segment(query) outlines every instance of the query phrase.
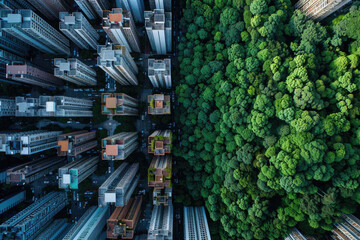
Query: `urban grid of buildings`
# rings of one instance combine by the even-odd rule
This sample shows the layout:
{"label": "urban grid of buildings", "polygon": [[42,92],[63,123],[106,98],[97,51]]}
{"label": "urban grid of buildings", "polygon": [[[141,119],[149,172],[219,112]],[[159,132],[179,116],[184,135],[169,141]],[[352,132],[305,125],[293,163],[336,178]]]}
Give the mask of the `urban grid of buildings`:
{"label": "urban grid of buildings", "polygon": [[137,132],[123,132],[118,134],[102,139],[102,160],[125,160],[130,154],[136,150],[138,146],[138,141],[137,143],[138,136]]}
{"label": "urban grid of buildings", "polygon": [[58,156],[70,156],[75,157],[80,154],[96,147],[97,145],[96,135],[96,131],[87,132],[86,130],[82,130],[82,131],[73,132],[65,134],[58,135],[57,140],[58,138]]}
{"label": "urban grid of buildings", "polygon": [[107,115],[114,115],[133,116],[137,116],[138,114],[138,100],[126,94],[122,93],[102,93],[101,96],[101,108],[102,114]]}

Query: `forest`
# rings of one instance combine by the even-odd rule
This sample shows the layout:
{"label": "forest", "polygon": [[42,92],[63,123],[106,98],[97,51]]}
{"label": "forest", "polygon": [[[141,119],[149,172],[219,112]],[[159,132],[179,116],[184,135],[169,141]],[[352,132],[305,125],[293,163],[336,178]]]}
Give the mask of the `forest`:
{"label": "forest", "polygon": [[310,21],[301,11],[293,9],[295,2],[287,0],[186,0],[181,21],[182,35],[179,46],[179,78],[176,91],[180,105],[176,118],[181,127],[181,147],[174,148],[174,154],[184,162],[182,168],[183,180],[178,185],[183,196],[176,200],[185,204],[205,204],[211,220],[221,227],[210,230],[221,239],[280,239],[286,236],[293,227],[298,227],[303,233],[322,239],[333,227],[343,213],[355,214],[360,202],[360,104],[359,100],[360,80],[359,62],[360,54],[360,1],[354,1],[348,9],[321,22]]}

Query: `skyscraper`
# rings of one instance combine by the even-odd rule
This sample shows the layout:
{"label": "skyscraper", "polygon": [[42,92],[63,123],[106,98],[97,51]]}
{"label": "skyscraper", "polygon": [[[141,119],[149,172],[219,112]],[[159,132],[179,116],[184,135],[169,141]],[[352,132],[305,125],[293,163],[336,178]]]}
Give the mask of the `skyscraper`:
{"label": "skyscraper", "polygon": [[171,88],[171,60],[169,59],[158,60],[154,59],[148,59],[148,75],[153,87],[158,88]]}
{"label": "skyscraper", "polygon": [[21,117],[92,117],[93,113],[91,108],[93,103],[91,100],[75,98],[63,96],[41,96],[38,98],[32,98],[16,97],[16,106],[17,104],[16,116]]}
{"label": "skyscraper", "polygon": [[358,239],[360,236],[360,220],[356,217],[353,215],[344,214],[342,215],[343,221],[337,224],[335,224],[335,228],[332,231],[331,235],[332,239],[344,239],[348,240],[353,239]]}
{"label": "skyscraper", "polygon": [[159,239],[168,240],[172,240],[173,238],[173,207],[171,206],[156,205],[153,209],[149,228],[148,233],[148,240],[155,240]]}
{"label": "skyscraper", "polygon": [[112,136],[102,139],[102,159],[105,160],[124,160],[133,152],[134,152],[138,145],[137,139],[139,135],[135,132],[121,132],[123,133],[116,134]]}
{"label": "skyscraper", "polygon": [[28,0],[33,6],[47,18],[51,20],[59,19],[59,13],[61,12],[68,11],[69,8],[70,10],[70,7],[66,0]]}
{"label": "skyscraper", "polygon": [[20,203],[26,200],[26,191],[22,191],[14,194],[9,195],[2,199],[0,199],[0,214],[2,214],[8,210],[14,207]]}
{"label": "skyscraper", "polygon": [[172,205],[172,187],[166,187],[162,189],[160,188],[154,188],[153,191],[153,205],[162,205],[167,206]]}
{"label": "skyscraper", "polygon": [[97,146],[96,133],[96,131],[87,132],[86,130],[81,130],[83,131],[78,131],[59,135],[58,138],[58,156],[72,156],[76,157],[77,155],[87,151]]}
{"label": "skyscraper", "polygon": [[98,52],[99,56],[97,60],[98,66],[110,75],[114,79],[122,85],[138,85],[138,81],[136,77],[138,70],[136,64],[127,50],[125,46],[119,45],[110,44],[108,45],[98,45]]}
{"label": "skyscraper", "polygon": [[[1,29],[0,30],[0,48],[5,50],[8,52],[15,54],[19,56],[28,56],[29,54],[29,52],[30,46],[26,43],[13,36],[5,31]],[[1,25],[1,21],[0,23]]]}
{"label": "skyscraper", "polygon": [[211,237],[207,220],[205,209],[203,206],[199,207],[188,207],[184,206],[184,240],[211,240]]}
{"label": "skyscraper", "polygon": [[44,229],[54,216],[66,206],[68,202],[66,192],[51,192],[46,195],[35,202],[0,225],[0,239],[9,239],[28,240],[33,239]]}
{"label": "skyscraper", "polygon": [[5,10],[1,11],[1,18],[0,25],[2,30],[11,34],[17,38],[42,51],[46,53],[55,54],[61,54],[70,55],[69,42],[62,34],[56,30],[49,24],[34,12],[30,10],[23,10]]}
{"label": "skyscraper", "polygon": [[116,207],[114,211],[111,215],[107,222],[107,239],[133,239],[136,226],[140,217],[141,212],[142,196],[137,196],[134,198],[130,198],[129,202],[123,207]]}
{"label": "skyscraper", "polygon": [[167,153],[171,153],[172,143],[172,134],[170,130],[155,130],[148,138],[148,153],[151,153],[155,155],[164,155]]}
{"label": "skyscraper", "polygon": [[78,189],[80,183],[92,174],[93,174],[97,167],[98,162],[100,157],[97,156],[93,157],[85,157],[79,160],[76,160],[65,165],[58,169],[59,183],[59,188],[65,189],[67,188],[74,189]]}
{"label": "skyscraper", "polygon": [[156,9],[153,11],[145,11],[144,15],[145,19],[145,26],[148,37],[153,51],[155,51],[159,54],[166,54],[167,52],[171,52],[172,48],[172,16],[171,12],[166,12],[162,9]]}
{"label": "skyscraper", "polygon": [[7,65],[6,68],[6,78],[12,79],[13,81],[22,82],[20,83],[30,84],[42,87],[58,87],[63,85],[63,81],[60,79],[51,74],[33,66],[25,64],[19,65],[11,64],[13,65]]}
{"label": "skyscraper", "polygon": [[13,116],[15,116],[16,108],[15,100],[13,99],[0,98],[0,117]]}
{"label": "skyscraper", "polygon": [[148,105],[149,103],[148,109],[148,113],[152,115],[162,115],[171,114],[170,101],[170,95],[159,94],[156,94],[152,95],[148,95]]}
{"label": "skyscraper", "polygon": [[288,237],[285,238],[285,240],[307,240],[307,238],[303,235],[302,234],[297,228],[294,228],[291,233],[290,233]]}
{"label": "skyscraper", "polygon": [[171,0],[151,0],[149,1],[150,7],[151,10],[158,9],[163,9],[167,12],[171,12],[172,11],[171,6]]}
{"label": "skyscraper", "polygon": [[148,169],[148,186],[157,188],[162,189],[166,187],[171,187],[172,165],[172,159],[171,155],[167,155],[165,156],[154,156]]}
{"label": "skyscraper", "polygon": [[295,4],[295,8],[299,9],[306,14],[308,18],[313,20],[320,21],[346,5],[352,2],[351,0],[343,0],[339,1],[335,0],[300,0]]}
{"label": "skyscraper", "polygon": [[36,160],[31,161],[6,170],[6,184],[15,184],[19,185],[28,184],[42,177],[50,172],[55,170],[62,166],[66,163],[64,159],[60,157],[51,157],[47,158],[43,158]]}
{"label": "skyscraper", "polygon": [[129,95],[122,93],[102,93],[101,97],[102,113],[102,114],[107,115],[116,115],[133,116],[137,116],[138,114],[138,100],[129,96]]}
{"label": "skyscraper", "polygon": [[41,232],[36,238],[36,240],[53,240],[62,239],[70,229],[70,228],[72,224],[68,222],[66,218],[62,218],[60,219],[56,219]]}
{"label": "skyscraper", "polygon": [[96,75],[96,71],[95,71],[91,68],[79,60],[74,58],[69,58],[66,60],[62,58],[55,58],[54,60],[54,64],[56,68],[54,70],[54,76],[58,77],[81,86],[94,86],[97,84]]}
{"label": "skyscraper", "polygon": [[104,11],[103,16],[103,28],[113,43],[113,44],[117,44],[126,46],[127,50],[130,52],[134,51],[135,52],[140,52],[140,42],[137,35],[137,31],[130,11],[124,10],[120,8],[113,8],[112,11]]}
{"label": "skyscraper", "polygon": [[128,202],[138,183],[140,176],[138,173],[139,163],[130,164],[124,161],[108,178],[99,188],[99,197],[98,199],[99,207],[103,207],[109,204],[115,204],[116,207],[121,207],[125,206]]}
{"label": "skyscraper", "polygon": [[83,49],[87,49],[91,48],[93,49],[97,49],[98,41],[100,37],[96,31],[84,16],[81,12],[75,12],[71,13],[65,12],[60,12],[60,18],[59,29],[70,39],[79,47]]}
{"label": "skyscraper", "polygon": [[144,21],[144,1],[142,0],[118,0],[115,2],[117,2],[116,6],[119,8],[130,11],[132,16],[133,16],[135,21],[139,23],[143,23]]}
{"label": "skyscraper", "polygon": [[19,9],[28,9],[35,10],[35,9],[30,3],[25,0],[0,0],[0,8],[3,9],[12,9],[10,10]]}
{"label": "skyscraper", "polygon": [[109,0],[75,0],[75,1],[80,8],[89,19],[95,19],[98,17],[102,18],[104,9],[105,10],[109,10],[110,9],[110,5]]}
{"label": "skyscraper", "polygon": [[57,147],[57,142],[56,140],[58,135],[61,134],[61,131],[53,131],[37,130],[33,130],[35,131],[16,132],[0,133],[0,152],[3,152],[8,155],[20,154],[23,155],[29,155]]}

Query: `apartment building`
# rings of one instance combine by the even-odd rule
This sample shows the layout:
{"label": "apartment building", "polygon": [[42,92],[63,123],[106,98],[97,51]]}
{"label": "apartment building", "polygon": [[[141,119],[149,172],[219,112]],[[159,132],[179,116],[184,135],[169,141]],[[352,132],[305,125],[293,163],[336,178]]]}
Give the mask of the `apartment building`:
{"label": "apartment building", "polygon": [[59,87],[63,85],[63,81],[52,74],[51,74],[31,65],[25,64],[17,64],[13,63],[13,64],[6,65],[6,78],[10,79],[14,81],[29,84],[46,88],[49,87]]}
{"label": "apartment building", "polygon": [[146,30],[151,46],[152,50],[159,54],[165,54],[172,51],[172,16],[171,12],[166,12],[162,9],[156,9],[153,11],[144,11],[145,22],[145,26]]}
{"label": "apartment building", "polygon": [[35,202],[0,225],[0,239],[32,240],[43,230],[56,214],[62,210],[68,203],[67,196],[65,192],[51,192],[43,197],[35,201]]}
{"label": "apartment building", "polygon": [[152,115],[164,115],[171,114],[171,109],[170,102],[171,100],[170,95],[159,94],[156,94],[152,95],[148,95],[148,105],[149,103],[148,109],[148,113]]}
{"label": "apartment building", "polygon": [[167,12],[171,12],[172,10],[171,5],[172,7],[171,0],[149,0],[150,8],[152,10],[159,9],[163,9]]}
{"label": "apartment building", "polygon": [[104,30],[107,34],[111,40],[113,44],[122,45],[126,47],[129,52],[140,52],[140,42],[137,33],[136,27],[132,16],[130,12],[121,8],[113,8],[112,11],[108,10],[104,11],[102,25]]}
{"label": "apartment building", "polygon": [[14,184],[19,185],[28,184],[42,177],[52,171],[56,170],[67,162],[63,158],[57,157],[51,157],[47,158],[43,158],[36,160],[31,161],[6,170],[6,184]]}
{"label": "apartment building", "polygon": [[296,228],[294,228],[291,232],[288,237],[285,238],[285,240],[307,240],[307,238]]}
{"label": "apartment building", "polygon": [[26,191],[22,191],[15,194],[10,195],[3,199],[0,199],[0,214],[2,214],[10,209],[14,207],[20,203],[26,200]]}
{"label": "apartment building", "polygon": [[16,108],[15,100],[14,99],[0,98],[0,117],[8,117],[15,116]]}
{"label": "apartment building", "polygon": [[61,134],[61,131],[53,131],[37,130],[32,131],[18,132],[8,132],[0,133],[0,152],[4,152],[7,155],[21,154],[22,155],[29,155],[40,152],[57,147],[57,143],[56,140],[58,135]]}
{"label": "apartment building", "polygon": [[171,59],[155,60],[157,59],[148,59],[148,76],[154,88],[165,88],[170,89],[172,85],[171,82]]}
{"label": "apartment building", "polygon": [[28,1],[24,0],[0,0],[0,8],[3,9],[8,9],[12,10],[17,9],[28,9],[35,10],[35,9]]}
{"label": "apartment building", "polygon": [[36,240],[59,240],[63,238],[71,228],[72,224],[68,222],[69,221],[65,218],[60,218],[62,219],[56,219],[41,232],[36,238]]}
{"label": "apartment building", "polygon": [[[18,39],[5,31],[1,29],[0,30],[0,48],[6,50],[6,51],[17,55],[18,56],[26,57],[30,55],[29,54],[30,46],[24,42]],[[0,23],[1,25],[1,21]]]}
{"label": "apartment building", "polygon": [[162,205],[167,206],[172,205],[172,187],[167,187],[163,188],[154,188],[153,191],[153,205]]}
{"label": "apartment building", "polygon": [[116,0],[117,4],[115,5],[119,8],[122,8],[131,12],[131,14],[134,18],[135,22],[142,23],[144,22],[144,1],[142,0]]}
{"label": "apartment building", "polygon": [[97,63],[100,68],[111,76],[115,80],[122,85],[138,85],[138,81],[136,75],[138,72],[138,68],[135,63],[125,46],[121,45],[107,44],[109,45],[98,45],[98,53],[99,57],[97,59]]}
{"label": "apartment building", "polygon": [[150,153],[156,155],[164,155],[167,153],[171,153],[172,143],[172,134],[170,130],[155,130],[148,138],[148,153]]}
{"label": "apartment building", "polygon": [[107,239],[133,239],[137,223],[140,217],[141,211],[142,200],[142,196],[137,196],[134,198],[130,198],[129,202],[123,207],[116,207],[114,211],[111,215],[107,222]]}
{"label": "apartment building", "polygon": [[137,149],[138,144],[137,140],[139,135],[135,132],[121,132],[123,133],[116,134],[112,136],[102,139],[102,160],[124,160],[133,152]]}
{"label": "apartment building", "polygon": [[334,240],[341,239],[348,240],[352,239],[356,239],[360,238],[360,220],[356,217],[354,215],[344,214],[342,216],[343,221],[339,223],[334,225],[336,227],[332,230],[331,235],[331,239],[336,239]]}
{"label": "apartment building", "polygon": [[69,82],[71,82],[80,86],[96,86],[97,84],[96,73],[97,72],[79,60],[75,58],[70,58],[66,59],[62,58],[55,58],[54,60],[54,64],[56,68],[54,70],[54,76],[55,76]]}
{"label": "apartment building", "polygon": [[59,13],[61,12],[68,11],[69,8],[70,10],[70,5],[69,5],[67,0],[50,0],[52,1],[46,0],[28,0],[37,10],[47,18],[50,20],[54,20],[59,19]]}
{"label": "apartment building", "polygon": [[87,132],[86,130],[80,130],[82,131],[78,131],[65,134],[62,134],[58,136],[58,156],[72,156],[76,157],[76,156],[93,148],[97,146],[96,133],[96,131]]}
{"label": "apartment building", "polygon": [[167,155],[163,156],[155,156],[152,160],[148,169],[148,186],[156,188],[163,189],[166,187],[171,187],[172,165],[172,156],[170,155]]}
{"label": "apartment building", "polygon": [[77,45],[80,49],[97,49],[98,41],[100,37],[96,31],[81,12],[75,12],[71,13],[65,12],[60,12],[60,22],[59,27],[61,32],[62,32]]}
{"label": "apartment building", "polygon": [[59,188],[62,189],[66,189],[68,188],[73,189],[77,189],[79,188],[79,184],[88,177],[96,171],[97,165],[99,161],[99,157],[97,156],[93,156],[95,157],[85,157],[79,160],[76,160],[67,164],[64,166],[60,167],[58,171],[59,181]]}
{"label": "apartment building", "polygon": [[98,18],[102,18],[103,14],[103,11],[108,10],[111,8],[109,0],[75,0],[75,1],[82,11],[87,17],[87,18],[92,20]]}
{"label": "apartment building", "polygon": [[101,96],[101,104],[102,114],[105,115],[110,115],[137,116],[138,114],[138,100],[126,94],[122,93],[102,93]]}
{"label": "apartment building", "polygon": [[211,237],[204,206],[198,207],[188,207],[184,206],[184,239],[187,240],[211,240]]}
{"label": "apartment building", "polygon": [[138,173],[139,167],[139,163],[130,164],[124,161],[108,178],[99,188],[99,197],[98,199],[99,207],[103,207],[113,203],[117,207],[121,207],[125,206],[128,202],[136,187],[138,183],[140,176]]}
{"label": "apartment building", "polygon": [[1,18],[0,25],[2,30],[8,33],[32,46],[37,49],[46,53],[53,54],[59,54],[70,55],[69,40],[44,20],[41,17],[31,10],[25,9],[21,9],[19,10],[11,10],[1,11]]}
{"label": "apartment building", "polygon": [[172,240],[173,238],[173,207],[171,206],[156,205],[153,209],[149,228],[148,233],[148,240],[156,240],[160,239],[167,240]]}

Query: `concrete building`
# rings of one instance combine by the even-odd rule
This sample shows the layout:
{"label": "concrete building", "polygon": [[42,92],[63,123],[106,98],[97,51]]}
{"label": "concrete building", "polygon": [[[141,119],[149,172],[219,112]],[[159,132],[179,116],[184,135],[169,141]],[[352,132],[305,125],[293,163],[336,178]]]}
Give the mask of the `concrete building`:
{"label": "concrete building", "polygon": [[1,29],[0,30],[0,48],[5,50],[8,52],[15,54],[19,56],[25,57],[29,56],[29,54],[30,46],[24,42],[18,39],[5,31]]}
{"label": "concrete building", "polygon": [[8,210],[12,208],[22,202],[25,201],[26,197],[26,191],[22,191],[15,194],[10,195],[3,199],[0,199],[0,214],[2,214]]}
{"label": "concrete building", "polygon": [[13,11],[9,10],[4,10],[0,12],[1,18],[0,25],[2,30],[9,33],[15,37],[40,50],[46,53],[53,54],[59,54],[70,55],[69,40],[39,16],[31,10],[26,10],[22,9]]}
{"label": "concrete building", "polygon": [[158,9],[162,9],[166,11],[166,12],[170,12],[172,11],[171,4],[171,0],[151,0],[149,1],[150,7],[150,9],[153,10]]}
{"label": "concrete building", "polygon": [[116,134],[112,136],[102,139],[102,160],[124,160],[133,152],[137,149],[138,144],[137,140],[138,136],[137,132],[121,132],[123,133]]}
{"label": "concrete building", "polygon": [[54,20],[59,19],[59,13],[61,12],[68,11],[69,8],[70,10],[70,5],[69,5],[67,0],[50,0],[52,1],[46,0],[28,0],[33,6],[47,18],[50,20]]}
{"label": "concrete building", "polygon": [[87,17],[87,18],[92,20],[100,17],[101,18],[102,18],[104,9],[105,10],[109,10],[111,6],[109,0],[75,0],[75,1],[77,4]]}
{"label": "concrete building", "polygon": [[105,115],[114,115],[133,116],[137,116],[138,114],[138,100],[126,94],[122,93],[102,93],[101,96],[101,104],[102,114]]}
{"label": "concrete building", "polygon": [[116,207],[114,211],[110,217],[107,221],[107,239],[133,239],[137,223],[140,217],[141,211],[142,200],[142,196],[136,196],[135,199],[131,198],[126,206],[122,207]]}
{"label": "concrete building", "polygon": [[12,9],[10,10],[19,9],[28,9],[35,10],[35,9],[28,1],[24,0],[0,0],[0,9]]}
{"label": "concrete building", "polygon": [[7,155],[21,154],[22,155],[29,155],[41,152],[47,150],[52,149],[57,147],[57,137],[62,131],[55,131],[35,130],[32,131],[18,132],[10,132],[0,133],[0,152],[4,152]]}
{"label": "concrete building", "polygon": [[6,66],[6,78],[10,79],[14,81],[38,86],[46,88],[47,87],[59,87],[63,85],[63,81],[60,79],[51,74],[31,65],[23,64],[17,65],[19,64],[12,64]]}
{"label": "concrete building", "polygon": [[294,228],[291,233],[290,233],[288,237],[285,238],[285,240],[307,240],[307,238],[296,228]]}
{"label": "concrete building", "polygon": [[135,63],[125,46],[119,45],[110,44],[108,45],[98,45],[98,52],[99,56],[97,59],[97,65],[119,83],[122,85],[138,85],[138,81],[136,75],[138,72],[138,68]]}
{"label": "concrete building", "polygon": [[142,0],[116,0],[116,4],[117,8],[121,8],[125,10],[130,11],[132,16],[133,16],[135,21],[139,23],[143,23],[144,21],[144,9],[145,11],[144,5],[144,1]]}
{"label": "concrete building", "polygon": [[160,239],[165,240],[172,240],[173,238],[173,207],[171,206],[166,206],[161,205],[157,206],[154,206],[152,213],[150,224],[148,232],[148,240],[156,240]]}
{"label": "concrete building", "polygon": [[99,161],[99,157],[97,156],[93,156],[95,157],[86,157],[79,160],[76,160],[65,165],[58,169],[59,183],[59,188],[64,189],[70,188],[71,189],[77,189],[79,188],[79,184],[88,177],[95,172],[96,168]]}
{"label": "concrete building", "polygon": [[352,215],[344,214],[342,216],[343,220],[342,222],[334,225],[336,227],[332,230],[331,235],[331,239],[337,240],[338,239],[348,240],[355,239],[359,239],[360,237],[360,220],[356,217]]}
{"label": "concrete building", "polygon": [[148,109],[148,113],[152,115],[164,115],[171,114],[171,109],[170,102],[171,100],[170,95],[159,94],[156,94],[152,95],[148,95],[148,105],[149,103]]}
{"label": "concrete building", "polygon": [[170,130],[155,130],[148,138],[148,153],[151,153],[155,155],[164,155],[167,153],[171,153],[172,143],[172,134]]}
{"label": "concrete building", "polygon": [[58,137],[58,156],[71,156],[76,157],[77,155],[87,151],[97,146],[96,133],[96,131],[87,132],[86,130],[80,130],[82,131],[78,131],[60,135]]}
{"label": "concrete building", "polygon": [[75,58],[70,58],[66,59],[60,58],[55,58],[54,60],[54,64],[56,68],[54,70],[54,76],[64,79],[66,81],[82,86],[96,86],[97,82],[96,75],[96,71],[91,68],[79,60]]}
{"label": "concrete building", "polygon": [[171,12],[166,12],[162,9],[156,9],[153,11],[145,11],[144,15],[145,19],[145,26],[148,37],[153,51],[155,51],[159,54],[165,54],[172,51],[172,16]]}
{"label": "concrete building", "polygon": [[0,117],[13,116],[15,116],[16,108],[15,100],[13,99],[0,98]]}
{"label": "concrete building", "polygon": [[[15,81],[7,79],[6,74],[6,68],[8,64],[13,64],[11,63],[15,62],[18,64],[23,64],[26,62],[25,58],[18,56],[12,53],[8,52],[4,50],[0,50],[0,81],[7,82],[14,84],[23,85]],[[2,41],[0,36],[0,42]]]}
{"label": "concrete building", "polygon": [[158,60],[154,59],[148,59],[148,75],[151,82],[154,88],[165,88],[170,89],[172,84],[171,83],[171,60],[169,59]]}
{"label": "concrete building", "polygon": [[59,29],[81,49],[87,49],[91,48],[93,49],[97,49],[98,41],[100,37],[96,31],[81,12],[75,12],[71,13],[65,12],[60,12],[60,18]]}
{"label": "concrete building", "polygon": [[109,207],[97,207],[93,206],[88,209],[74,226],[70,230],[62,240],[97,240],[101,239],[100,235],[104,226],[106,225],[106,221],[110,214]]}
{"label": "concrete building", "polygon": [[124,161],[108,178],[99,188],[99,197],[98,199],[99,207],[103,207],[113,203],[117,207],[121,207],[125,206],[128,202],[135,189],[138,184],[140,176],[138,172],[139,168],[139,163],[130,164]]}
{"label": "concrete building", "polygon": [[315,21],[320,21],[324,19],[330,15],[346,5],[347,5],[353,1],[351,0],[299,0],[295,5],[295,7],[305,13],[309,19],[311,19]]}
{"label": "concrete building", "polygon": [[148,169],[148,186],[156,188],[163,189],[166,187],[171,187],[172,165],[172,159],[171,155],[168,155],[164,156],[155,156],[152,160]]}
{"label": "concrete building", "polygon": [[57,157],[50,157],[48,158],[44,158],[36,160],[23,164],[17,166],[6,170],[7,177],[5,182],[8,184],[14,184],[19,185],[28,184],[42,177],[52,171],[56,170],[67,162],[63,158]]}
{"label": "concrete building", "polygon": [[72,225],[72,224],[69,223],[66,218],[60,218],[62,219],[57,219],[55,220],[42,231],[36,238],[36,240],[58,240],[63,238],[70,229]]}
{"label": "concrete building", "polygon": [[11,218],[0,225],[0,239],[7,239],[30,240],[34,239],[50,222],[52,218],[68,204],[67,196],[65,192],[52,192],[39,199],[29,206]]}
{"label": "concrete building", "polygon": [[153,193],[153,205],[162,205],[167,206],[172,205],[172,187],[166,187],[162,189],[160,188],[154,188]]}
{"label": "concrete building", "polygon": [[93,102],[91,100],[75,98],[63,96],[41,96],[38,98],[32,98],[16,97],[16,103],[17,107],[16,114],[17,117],[93,117],[92,106]]}
{"label": "concrete building", "polygon": [[184,206],[184,240],[211,240],[211,237],[206,214],[205,209],[203,206],[199,207],[188,207]]}
{"label": "concrete building", "polygon": [[104,11],[102,25],[104,30],[107,34],[113,43],[114,44],[122,45],[126,46],[127,50],[130,52],[134,51],[135,52],[140,52],[140,42],[138,38],[136,27],[130,11],[124,10],[120,8],[113,8],[112,11]]}

